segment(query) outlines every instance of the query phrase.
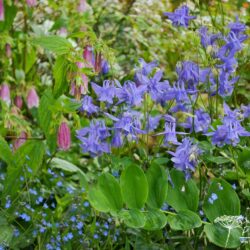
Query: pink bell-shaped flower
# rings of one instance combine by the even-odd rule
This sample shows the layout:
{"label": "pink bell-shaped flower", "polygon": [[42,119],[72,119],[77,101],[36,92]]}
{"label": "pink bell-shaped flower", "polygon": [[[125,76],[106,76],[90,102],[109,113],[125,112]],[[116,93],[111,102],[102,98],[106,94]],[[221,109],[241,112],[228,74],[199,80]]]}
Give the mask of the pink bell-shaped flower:
{"label": "pink bell-shaped flower", "polygon": [[83,57],[85,60],[87,64],[87,67],[91,67],[91,69],[94,65],[94,57],[93,48],[90,46],[88,45],[84,48]]}
{"label": "pink bell-shaped flower", "polygon": [[59,149],[63,150],[65,151],[69,149],[71,145],[71,137],[70,130],[66,122],[62,122],[59,127],[57,137],[57,142]]}
{"label": "pink bell-shaped flower", "polygon": [[84,12],[88,9],[87,8],[86,0],[80,0],[79,2],[78,9],[77,7],[78,12]]}
{"label": "pink bell-shaped flower", "polygon": [[24,131],[22,131],[19,137],[14,141],[13,146],[14,151],[15,151],[26,142],[27,138],[27,133]]}
{"label": "pink bell-shaped flower", "polygon": [[4,83],[1,87],[0,94],[0,98],[9,105],[10,105],[11,101],[10,96],[10,90],[8,85]]}
{"label": "pink bell-shaped flower", "polygon": [[36,107],[36,109],[39,105],[39,98],[35,89],[36,88],[31,88],[28,93],[27,98],[27,105],[29,109],[34,108],[32,107]]}
{"label": "pink bell-shaped flower", "polygon": [[4,21],[4,4],[3,0],[0,0],[0,21]]}
{"label": "pink bell-shaped flower", "polygon": [[26,0],[27,5],[30,7],[34,7],[37,3],[37,1],[35,0]]}
{"label": "pink bell-shaped flower", "polygon": [[6,55],[9,59],[10,58],[12,54],[11,47],[12,46],[8,43],[6,43],[5,47]]}
{"label": "pink bell-shaped flower", "polygon": [[23,105],[23,101],[22,97],[17,95],[14,100],[14,104],[20,109],[21,109]]}

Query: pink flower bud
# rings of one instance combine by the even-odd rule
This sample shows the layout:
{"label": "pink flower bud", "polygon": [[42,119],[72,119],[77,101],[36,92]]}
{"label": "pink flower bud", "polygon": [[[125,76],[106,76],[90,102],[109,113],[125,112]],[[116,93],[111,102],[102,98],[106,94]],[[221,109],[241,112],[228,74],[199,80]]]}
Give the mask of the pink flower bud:
{"label": "pink flower bud", "polygon": [[28,93],[27,98],[27,105],[29,109],[30,109],[34,107],[38,107],[39,105],[39,98],[35,89],[33,88],[31,88]]}
{"label": "pink flower bud", "polygon": [[84,67],[84,63],[82,62],[76,62],[77,67],[80,69],[82,69]]}
{"label": "pink flower bud", "polygon": [[83,57],[86,61],[88,65],[86,66],[90,67],[93,67],[94,65],[93,60],[94,62],[94,58],[93,49],[91,46],[88,45],[84,48]]}
{"label": "pink flower bud", "polygon": [[85,12],[87,8],[86,1],[87,0],[80,0],[77,10],[79,11],[77,12]]}
{"label": "pink flower bud", "polygon": [[9,105],[10,105],[11,100],[10,97],[10,90],[8,85],[7,84],[3,84],[1,87],[0,96],[1,99]]}
{"label": "pink flower bud", "polygon": [[66,122],[62,122],[60,126],[59,127],[57,137],[57,142],[58,146],[60,149],[65,151],[69,149],[71,145],[71,137],[70,130]]}
{"label": "pink flower bud", "polygon": [[19,137],[20,138],[18,138],[14,141],[13,146],[14,151],[15,151],[26,142],[27,138],[27,133],[23,131],[22,131]]}
{"label": "pink flower bud", "polygon": [[11,47],[9,43],[6,43],[5,47],[6,55],[9,59],[10,58],[12,54]]}
{"label": "pink flower bud", "polygon": [[16,96],[14,100],[14,104],[20,109],[21,109],[23,105],[23,101],[21,96]]}
{"label": "pink flower bud", "polygon": [[37,4],[36,0],[26,0],[26,2],[29,7],[33,7]]}
{"label": "pink flower bud", "polygon": [[68,33],[67,29],[64,27],[63,27],[59,29],[58,34],[63,37],[67,37]]}
{"label": "pink flower bud", "polygon": [[4,21],[4,5],[3,0],[0,0],[0,21]]}

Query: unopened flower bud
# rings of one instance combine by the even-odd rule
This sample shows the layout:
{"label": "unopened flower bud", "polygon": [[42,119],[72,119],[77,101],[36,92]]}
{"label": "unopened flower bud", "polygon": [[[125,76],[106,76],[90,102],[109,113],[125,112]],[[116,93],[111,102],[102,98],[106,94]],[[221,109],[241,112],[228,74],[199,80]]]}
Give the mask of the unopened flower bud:
{"label": "unopened flower bud", "polygon": [[27,133],[23,131],[22,131],[19,137],[20,138],[18,138],[14,141],[13,146],[14,151],[16,150],[26,142],[27,138]]}
{"label": "unopened flower bud", "polygon": [[0,0],[0,21],[4,21],[4,5],[3,0]]}
{"label": "unopened flower bud", "polygon": [[95,60],[95,64],[94,65],[95,71],[96,73],[100,73],[102,69],[102,57],[101,53],[96,53]]}
{"label": "unopened flower bud", "polygon": [[10,97],[10,90],[8,85],[7,84],[3,84],[1,87],[0,94],[0,98],[9,105],[10,105],[11,100]]}
{"label": "unopened flower bud", "polygon": [[38,107],[39,105],[39,98],[35,89],[33,88],[31,88],[28,93],[27,98],[27,105],[29,109],[30,109],[34,107]]}
{"label": "unopened flower bud", "polygon": [[14,104],[20,109],[21,109],[23,105],[23,101],[21,96],[16,96],[14,100]]}
{"label": "unopened flower bud", "polygon": [[109,65],[107,61],[106,60],[102,60],[102,72],[103,74],[107,74],[109,71]]}
{"label": "unopened flower bud", "polygon": [[93,67],[94,63],[93,64],[94,59],[93,48],[90,46],[88,45],[84,48],[83,57],[87,63],[88,68],[89,67]]}
{"label": "unopened flower bud", "polygon": [[70,130],[66,122],[62,122],[59,127],[57,137],[57,142],[58,146],[60,149],[65,151],[69,149],[71,145],[71,137]]}
{"label": "unopened flower bud", "polygon": [[78,12],[85,12],[87,8],[86,0],[80,0],[79,2],[78,9],[77,7]]}
{"label": "unopened flower bud", "polygon": [[6,55],[9,59],[10,58],[12,54],[11,47],[12,46],[8,43],[6,43],[5,47]]}

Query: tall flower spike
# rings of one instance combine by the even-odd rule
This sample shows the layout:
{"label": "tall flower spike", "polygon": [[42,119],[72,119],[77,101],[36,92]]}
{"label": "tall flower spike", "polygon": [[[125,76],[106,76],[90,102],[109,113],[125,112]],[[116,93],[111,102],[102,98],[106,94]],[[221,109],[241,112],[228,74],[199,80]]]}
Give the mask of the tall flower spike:
{"label": "tall flower spike", "polygon": [[4,2],[3,1],[5,0],[0,0],[0,21],[4,21]]}
{"label": "tall flower spike", "polygon": [[196,18],[195,16],[189,16],[189,8],[185,5],[183,5],[175,10],[174,13],[170,12],[165,12],[164,15],[168,17],[172,22],[173,26],[182,26],[186,28],[188,27],[189,23],[189,21]]}
{"label": "tall flower spike", "polygon": [[57,142],[59,149],[60,149],[65,151],[69,149],[71,145],[71,139],[70,130],[66,122],[62,122],[59,127],[57,137]]}
{"label": "tall flower spike", "polygon": [[37,108],[39,105],[39,98],[35,89],[35,88],[32,87],[29,91],[27,97],[27,105],[30,110],[32,108],[35,107]]}

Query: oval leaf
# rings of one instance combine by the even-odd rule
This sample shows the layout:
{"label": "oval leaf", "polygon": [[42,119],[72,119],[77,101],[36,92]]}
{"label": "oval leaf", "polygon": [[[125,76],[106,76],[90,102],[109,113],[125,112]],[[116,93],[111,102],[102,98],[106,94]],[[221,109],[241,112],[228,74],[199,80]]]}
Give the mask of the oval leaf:
{"label": "oval leaf", "polygon": [[214,179],[209,187],[207,195],[206,195],[203,207],[204,212],[208,219],[212,222],[218,217],[225,215],[239,215],[240,213],[240,201],[236,193],[230,184],[225,181],[226,180],[218,179]]}
{"label": "oval leaf", "polygon": [[160,166],[156,164],[153,164],[147,172],[147,175],[146,173],[149,189],[147,204],[152,208],[161,208],[166,198],[168,186],[168,179],[167,174],[163,167]]}
{"label": "oval leaf", "polygon": [[189,210],[182,210],[184,211],[179,211],[177,215],[169,215],[168,218],[168,222],[170,225],[171,229],[176,230],[189,230],[191,229],[200,227],[202,224],[200,217],[195,213]]}
{"label": "oval leaf", "polygon": [[149,210],[149,211],[145,213],[146,222],[144,228],[146,230],[152,231],[161,229],[165,226],[167,222],[167,218],[164,213],[159,210]]}
{"label": "oval leaf", "polygon": [[141,209],[145,203],[147,199],[148,193],[148,185],[146,177],[142,169],[135,165],[130,165],[122,173],[120,182],[121,184],[121,189],[123,198],[129,209],[130,208],[134,208]]}
{"label": "oval leaf", "polygon": [[140,228],[144,226],[146,221],[145,218],[144,214],[139,210],[135,209],[131,209],[133,210],[124,210],[119,213],[119,218],[123,220],[126,225],[133,228]]}

